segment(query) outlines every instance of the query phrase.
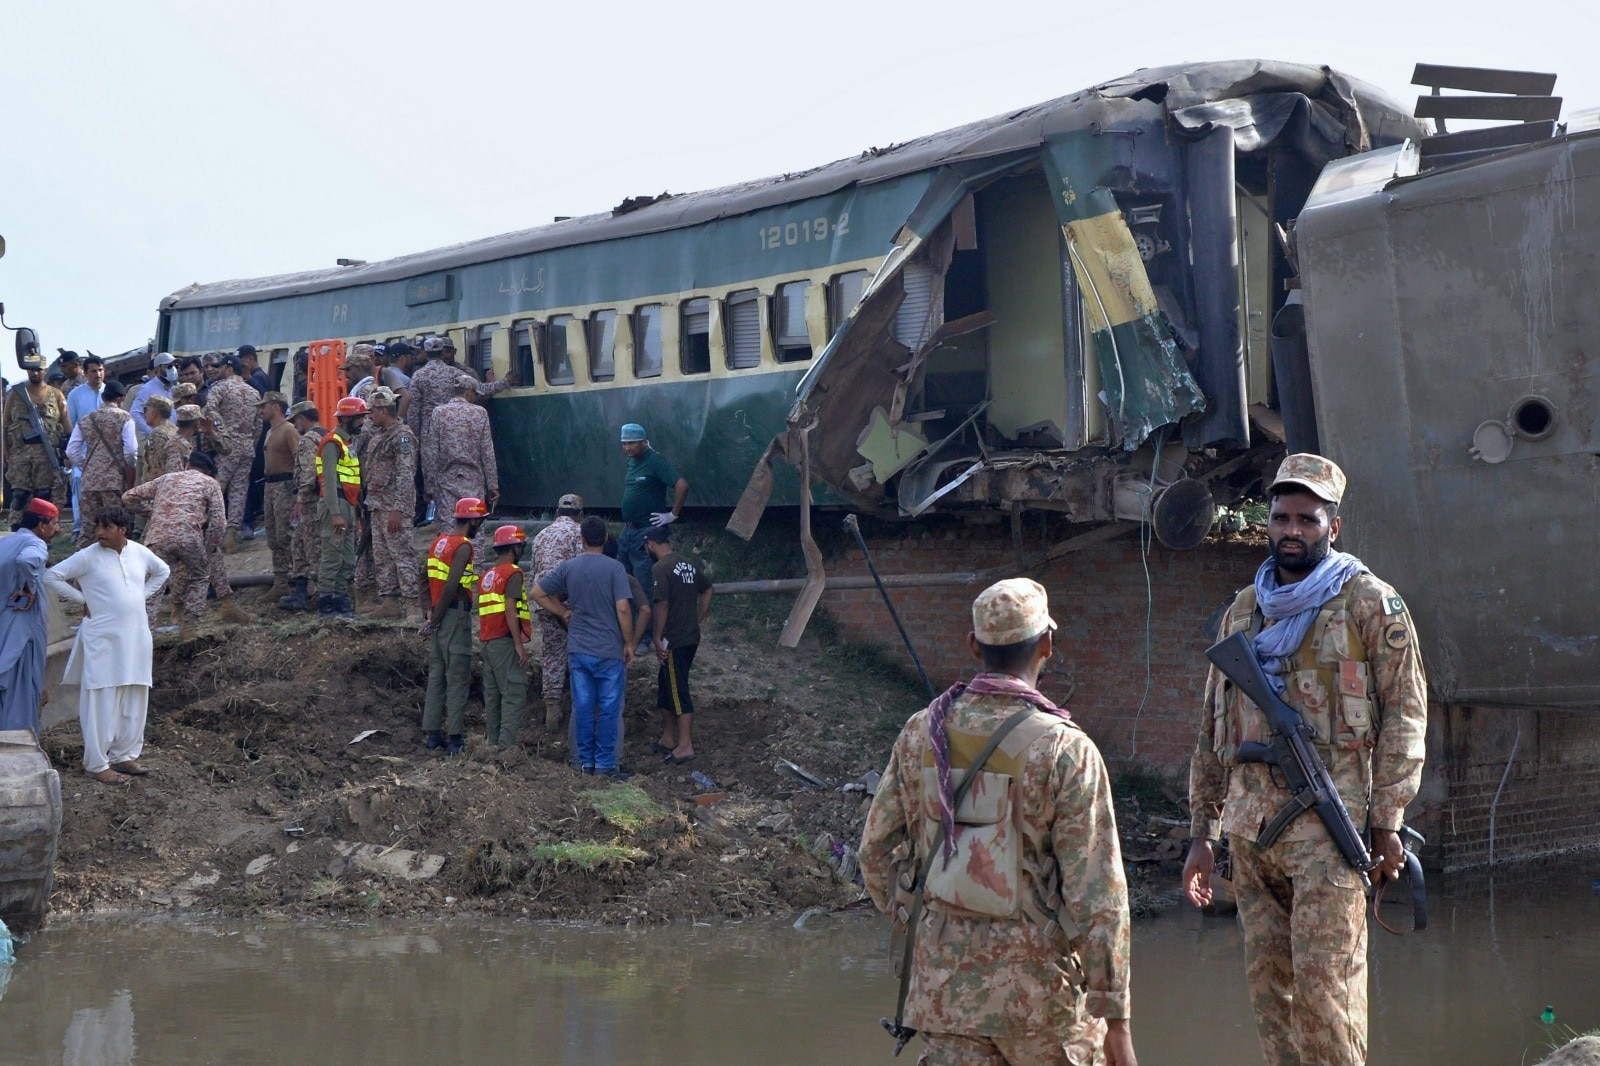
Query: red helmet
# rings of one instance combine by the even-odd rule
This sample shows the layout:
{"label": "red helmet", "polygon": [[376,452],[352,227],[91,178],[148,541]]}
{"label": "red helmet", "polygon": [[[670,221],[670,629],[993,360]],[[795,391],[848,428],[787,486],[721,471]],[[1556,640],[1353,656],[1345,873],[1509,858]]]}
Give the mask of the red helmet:
{"label": "red helmet", "polygon": [[488,507],[482,499],[474,497],[467,497],[458,500],[454,510],[454,518],[459,519],[466,519],[483,518],[488,515]]}
{"label": "red helmet", "polygon": [[520,526],[513,524],[507,524],[499,527],[494,531],[493,544],[495,548],[513,547],[527,542],[527,535]]}
{"label": "red helmet", "polygon": [[369,414],[368,405],[362,398],[353,396],[345,396],[338,401],[335,410],[335,416],[341,418]]}

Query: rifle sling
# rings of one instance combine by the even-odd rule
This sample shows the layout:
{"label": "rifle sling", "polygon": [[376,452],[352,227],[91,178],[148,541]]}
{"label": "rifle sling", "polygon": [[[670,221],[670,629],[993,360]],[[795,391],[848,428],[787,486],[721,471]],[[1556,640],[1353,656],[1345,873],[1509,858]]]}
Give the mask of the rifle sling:
{"label": "rifle sling", "polygon": [[[895,1055],[914,1032],[905,1030],[903,1024],[906,1001],[908,997],[915,940],[925,897],[924,886],[934,860],[942,851],[946,833],[941,821],[929,854],[924,861],[912,889],[914,902],[909,916],[902,959],[900,983],[893,1026],[890,1033],[900,1038]],[[952,811],[959,811],[962,800],[991,755],[1014,728],[1037,712],[1033,707],[1028,707],[1013,714],[995,731],[953,792],[952,799]]]}
{"label": "rifle sling", "polygon": [[[122,461],[116,465],[121,469],[125,469],[127,462],[126,456],[121,455],[120,450],[114,447],[108,442],[105,432],[100,420],[92,416],[98,414],[98,410],[85,417],[84,421],[89,422],[101,444],[114,461],[120,457]],[[85,469],[88,465],[87,446],[86,446]]]}

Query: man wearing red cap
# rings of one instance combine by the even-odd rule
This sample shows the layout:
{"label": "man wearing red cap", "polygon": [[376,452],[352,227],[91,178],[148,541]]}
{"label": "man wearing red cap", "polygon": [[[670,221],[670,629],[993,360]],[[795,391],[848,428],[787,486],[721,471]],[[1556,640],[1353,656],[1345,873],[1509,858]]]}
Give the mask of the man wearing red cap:
{"label": "man wearing red cap", "polygon": [[38,733],[40,701],[43,689],[48,638],[46,604],[41,594],[49,542],[59,530],[59,511],[52,502],[36,497],[28,502],[11,536],[0,538],[0,594],[5,597],[4,609],[0,609],[0,731],[25,729]]}

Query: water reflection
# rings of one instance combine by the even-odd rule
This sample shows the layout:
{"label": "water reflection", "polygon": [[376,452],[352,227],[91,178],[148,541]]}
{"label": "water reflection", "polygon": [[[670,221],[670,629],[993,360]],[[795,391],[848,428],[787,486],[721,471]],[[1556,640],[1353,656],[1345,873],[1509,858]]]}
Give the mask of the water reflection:
{"label": "water reflection", "polygon": [[[108,922],[50,928],[23,949],[0,1008],[0,1060],[24,1064],[368,1062],[707,1063],[885,1063],[891,1043],[876,1024],[894,1001],[884,925],[873,917],[815,921],[799,932],[786,922],[628,930],[456,922],[366,927]],[[1432,928],[1403,938],[1373,934],[1372,1062],[1532,1063],[1556,1037],[1537,1020],[1546,1003],[1556,1005],[1558,1021],[1580,1030],[1600,1025],[1600,899],[1590,887],[1600,867],[1600,856],[1558,867],[1458,880],[1435,892]],[[1235,923],[1180,910],[1135,928],[1134,1029],[1142,1063],[1254,1063],[1260,1058],[1245,989],[1241,939]]]}

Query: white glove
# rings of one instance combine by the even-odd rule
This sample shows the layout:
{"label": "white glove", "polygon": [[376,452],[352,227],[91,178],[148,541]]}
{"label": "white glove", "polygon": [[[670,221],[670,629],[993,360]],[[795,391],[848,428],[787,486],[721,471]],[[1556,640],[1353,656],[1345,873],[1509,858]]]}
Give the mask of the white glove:
{"label": "white glove", "polygon": [[670,512],[652,513],[651,517],[652,524],[658,526],[667,526],[677,520],[678,516]]}

